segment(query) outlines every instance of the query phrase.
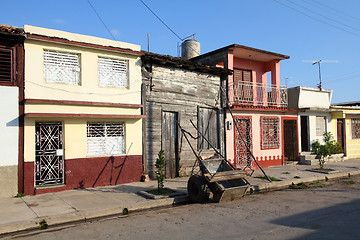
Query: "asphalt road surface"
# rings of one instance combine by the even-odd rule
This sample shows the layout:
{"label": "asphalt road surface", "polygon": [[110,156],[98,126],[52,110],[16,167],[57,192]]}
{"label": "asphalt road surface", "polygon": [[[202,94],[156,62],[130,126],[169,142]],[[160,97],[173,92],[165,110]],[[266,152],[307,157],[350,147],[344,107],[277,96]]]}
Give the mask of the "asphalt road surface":
{"label": "asphalt road surface", "polygon": [[219,203],[193,204],[164,209],[160,209],[137,213],[131,213],[125,217],[119,217],[72,225],[56,229],[52,228],[23,235],[14,236],[10,238],[23,239],[113,239],[204,239],[208,240],[215,239],[348,239],[360,239],[360,177],[352,177],[351,179],[339,180],[324,184],[313,184],[311,188],[292,189],[261,194],[251,195],[235,201]]}

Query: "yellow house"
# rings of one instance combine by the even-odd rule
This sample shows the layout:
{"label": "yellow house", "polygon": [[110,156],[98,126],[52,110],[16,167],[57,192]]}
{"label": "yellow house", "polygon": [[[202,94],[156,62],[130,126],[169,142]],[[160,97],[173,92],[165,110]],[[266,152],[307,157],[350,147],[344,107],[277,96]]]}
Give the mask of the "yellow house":
{"label": "yellow house", "polygon": [[32,194],[98,186],[118,184],[128,182],[139,181],[142,173],[142,136],[141,93],[141,54],[140,46],[106,39],[25,25],[26,40],[24,44],[25,52],[24,149],[24,194]]}
{"label": "yellow house", "polygon": [[341,103],[331,106],[332,114],[332,129],[333,133],[336,133],[335,137],[337,141],[341,144],[344,150],[347,159],[360,158],[360,102],[349,102],[345,103]]}

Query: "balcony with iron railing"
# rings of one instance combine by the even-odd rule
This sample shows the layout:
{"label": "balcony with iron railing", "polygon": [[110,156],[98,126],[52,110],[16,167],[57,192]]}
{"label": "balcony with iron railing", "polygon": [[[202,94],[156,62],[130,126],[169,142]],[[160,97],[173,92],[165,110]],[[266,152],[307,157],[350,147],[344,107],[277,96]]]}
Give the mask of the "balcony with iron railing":
{"label": "balcony with iron railing", "polygon": [[243,82],[240,81],[229,84],[229,104],[235,106],[273,107],[274,108],[287,108],[288,104],[288,97],[287,88],[284,86],[269,84],[258,83],[248,82]]}

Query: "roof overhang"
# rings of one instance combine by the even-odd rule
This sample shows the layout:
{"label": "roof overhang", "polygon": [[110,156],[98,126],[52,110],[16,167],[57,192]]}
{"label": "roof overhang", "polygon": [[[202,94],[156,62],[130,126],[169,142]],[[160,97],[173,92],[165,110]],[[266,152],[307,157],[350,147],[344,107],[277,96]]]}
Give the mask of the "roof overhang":
{"label": "roof overhang", "polygon": [[211,66],[205,65],[201,63],[197,62],[195,62],[182,58],[178,57],[174,57],[167,55],[163,55],[150,52],[147,52],[143,51],[144,55],[142,57],[142,61],[144,66],[148,62],[156,63],[157,64],[166,66],[179,68],[186,69],[193,71],[195,71],[217,75],[232,75],[232,70],[226,68],[222,68]]}
{"label": "roof overhang", "polygon": [[259,49],[249,47],[241,45],[235,44],[228,46],[228,49],[233,51],[234,58],[235,57],[243,59],[246,59],[263,62],[268,62],[274,60],[282,60],[291,58],[289,56],[271,52]]}
{"label": "roof overhang", "polygon": [[99,49],[107,51],[116,52],[121,52],[121,53],[135,56],[139,56],[143,55],[143,53],[139,51],[135,51],[130,49],[126,49],[117,47],[109,46],[105,46],[97,44],[82,42],[69,40],[67,39],[55,37],[51,37],[42,35],[26,33],[26,38],[32,40],[42,41],[47,42],[51,42],[59,44],[75,46],[92,49]]}
{"label": "roof overhang", "polygon": [[202,58],[206,56],[212,55],[220,52],[227,51],[233,51],[233,53],[234,57],[262,62],[268,62],[274,60],[280,60],[289,59],[290,57],[286,55],[281,54],[263,50],[250,47],[236,44],[233,44],[228,46],[206,53],[192,59]]}

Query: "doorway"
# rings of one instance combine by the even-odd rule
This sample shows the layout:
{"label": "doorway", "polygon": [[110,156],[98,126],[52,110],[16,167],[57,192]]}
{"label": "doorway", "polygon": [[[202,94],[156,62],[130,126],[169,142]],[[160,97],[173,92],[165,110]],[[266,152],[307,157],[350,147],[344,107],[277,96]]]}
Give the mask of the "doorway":
{"label": "doorway", "polygon": [[307,116],[302,116],[300,117],[301,125],[301,151],[303,152],[310,151],[309,144],[310,141],[309,136],[309,129],[308,125],[309,121],[309,117]]}
{"label": "doorway", "polygon": [[35,185],[39,186],[57,184],[64,184],[64,169],[63,146],[63,127],[61,122],[49,123],[41,122],[43,123],[36,123],[35,126],[36,133],[35,138]]}
{"label": "doorway", "polygon": [[296,119],[292,120],[288,119],[284,119],[283,122],[283,135],[284,137],[283,142],[284,160],[287,161],[298,161],[298,146],[297,125],[297,121]]}
{"label": "doorway", "polygon": [[[253,167],[253,163],[251,158],[251,154],[247,149],[244,143],[245,140],[245,142],[250,150],[251,152],[252,150],[252,118],[250,117],[238,116],[234,116],[235,123],[240,131],[241,135],[241,137],[236,127],[234,125],[235,145],[234,143],[235,157],[235,166],[242,169],[246,167],[247,166]],[[241,138],[242,135],[244,142]]]}
{"label": "doorway", "polygon": [[163,152],[164,150],[165,164],[165,178],[174,178],[179,176],[179,167],[178,144],[178,124],[177,126],[178,118],[178,113],[174,112],[162,111],[162,142],[161,140],[162,148]]}
{"label": "doorway", "polygon": [[346,139],[345,136],[345,119],[337,119],[337,140],[340,144],[340,145],[342,148],[344,152],[344,154],[346,154],[345,149],[346,149],[345,142],[346,142],[345,139]]}

